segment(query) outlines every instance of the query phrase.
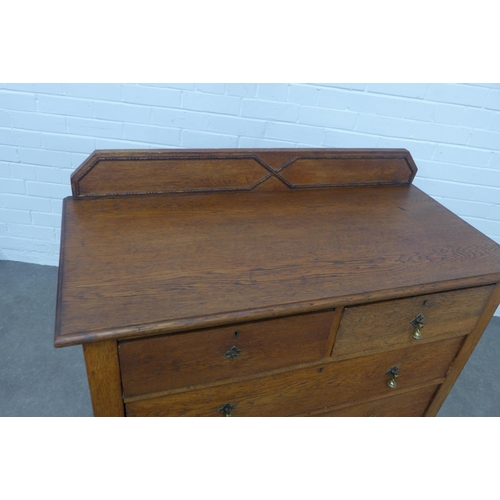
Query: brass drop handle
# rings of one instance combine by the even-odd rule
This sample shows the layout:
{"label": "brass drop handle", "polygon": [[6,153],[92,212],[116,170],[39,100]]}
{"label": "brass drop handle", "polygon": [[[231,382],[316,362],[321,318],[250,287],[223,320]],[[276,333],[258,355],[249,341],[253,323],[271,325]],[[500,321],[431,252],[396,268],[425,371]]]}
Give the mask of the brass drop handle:
{"label": "brass drop handle", "polygon": [[235,407],[237,405],[230,403],[226,403],[225,405],[220,408],[219,407],[219,412],[223,413],[226,417],[232,417],[231,412]]}
{"label": "brass drop handle", "polygon": [[391,378],[387,383],[387,385],[391,388],[396,388],[397,384],[396,380],[398,377],[399,368],[397,366],[393,366],[388,371],[387,369],[386,374],[390,376]]}
{"label": "brass drop handle", "polygon": [[415,329],[415,330],[412,335],[412,337],[416,340],[420,340],[422,337],[421,329],[423,329],[424,325],[424,318],[422,314],[418,314],[415,318],[410,321],[410,322]]}

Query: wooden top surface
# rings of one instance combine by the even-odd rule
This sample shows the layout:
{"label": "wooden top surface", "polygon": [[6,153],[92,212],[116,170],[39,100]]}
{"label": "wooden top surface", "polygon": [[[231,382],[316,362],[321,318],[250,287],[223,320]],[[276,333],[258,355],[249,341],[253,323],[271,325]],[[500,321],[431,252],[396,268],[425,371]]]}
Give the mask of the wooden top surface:
{"label": "wooden top surface", "polygon": [[153,332],[181,330],[319,309],[337,304],[357,303],[376,299],[490,283],[500,278],[500,246],[457,217],[411,184],[401,186],[351,187],[197,193],[65,200],[55,342],[56,346],[90,342],[108,338],[131,338]]}

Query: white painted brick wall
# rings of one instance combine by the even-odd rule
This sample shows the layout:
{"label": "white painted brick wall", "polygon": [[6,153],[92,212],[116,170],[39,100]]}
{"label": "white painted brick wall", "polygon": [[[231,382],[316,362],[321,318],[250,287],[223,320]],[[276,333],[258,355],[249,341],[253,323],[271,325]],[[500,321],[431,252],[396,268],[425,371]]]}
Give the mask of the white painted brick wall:
{"label": "white painted brick wall", "polygon": [[419,168],[415,184],[473,226],[500,244],[500,84],[251,84],[0,84],[0,258],[53,265],[58,263],[62,197],[70,195],[70,174],[93,150],[113,148],[274,147],[404,147],[411,152]]}

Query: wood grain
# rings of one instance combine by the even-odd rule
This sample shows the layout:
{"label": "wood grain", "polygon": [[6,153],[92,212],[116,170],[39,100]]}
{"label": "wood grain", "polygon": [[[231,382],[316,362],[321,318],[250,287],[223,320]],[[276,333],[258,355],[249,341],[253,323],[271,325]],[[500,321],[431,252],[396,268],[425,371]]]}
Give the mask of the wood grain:
{"label": "wood grain", "polygon": [[378,399],[321,413],[312,414],[307,416],[330,417],[422,417],[436,390],[436,386],[430,386],[402,394]]}
{"label": "wood grain", "polygon": [[327,344],[323,355],[325,358],[331,356],[332,351],[341,322],[345,308],[343,307],[339,307],[335,309],[335,313],[332,324]]}
{"label": "wood grain", "polygon": [[[218,409],[227,403],[236,404],[233,416],[291,416],[314,409],[326,408],[351,401],[361,400],[378,395],[390,394],[399,390],[418,385],[444,376],[463,341],[462,337],[413,348],[386,352],[370,356],[291,371],[269,377],[250,379],[236,383],[173,394],[168,396],[137,401],[126,404],[126,416],[222,416]],[[397,389],[392,389],[387,386],[388,377],[384,372],[395,364],[400,370]]]}
{"label": "wood grain", "polygon": [[500,301],[500,283],[498,283],[489,298],[482,312],[480,317],[472,331],[465,341],[461,350],[448,371],[446,379],[437,392],[431,404],[427,410],[425,416],[435,416],[438,412],[468,360],[480,339],[482,334],[490,321]]}
{"label": "wood grain", "polygon": [[78,197],[113,195],[184,192],[209,190],[213,191],[222,190],[243,190],[250,189],[271,176],[268,170],[254,158],[250,158],[212,159],[199,158],[185,159],[175,157],[158,160],[153,159],[141,161],[140,169],[136,167],[138,162],[114,160],[102,160],[87,174],[78,183]]}
{"label": "wood grain", "polygon": [[[73,199],[64,199],[55,335],[56,347],[83,343],[94,415],[127,416],[223,416],[218,410],[226,403],[234,404],[233,416],[354,415],[435,415],[478,341],[500,298],[500,247],[411,184],[417,169],[407,150],[272,149],[266,150],[147,150],[95,151],[71,176]],[[409,321],[419,313],[425,316],[422,340],[414,341]],[[396,364],[400,370],[397,389],[388,388],[386,370]],[[242,352],[232,361],[223,355],[235,345]]]}
{"label": "wood grain", "polygon": [[500,250],[499,246],[414,187],[335,188],[320,190],[206,194],[67,201],[65,207],[64,278],[61,291],[60,316],[55,342],[57,346],[158,333],[201,328],[280,315],[293,314],[392,297],[491,283],[500,278]]}
{"label": "wood grain", "polygon": [[117,345],[116,341],[110,340],[106,341],[83,345],[85,359],[88,379],[92,402],[94,416],[99,417],[124,417],[124,406],[122,397],[120,373],[118,357]]}
{"label": "wood grain", "polygon": [[[198,331],[123,342],[119,344],[119,350],[124,398],[171,389],[216,381],[321,359],[326,345],[335,312],[331,311],[315,313],[209,329]],[[225,355],[234,345],[242,352],[233,359],[228,359]]]}
{"label": "wood grain", "polygon": [[368,185],[395,184],[409,184],[414,174],[404,156],[393,158],[390,164],[387,158],[373,158],[353,157],[347,158],[331,156],[327,156],[320,158],[299,158],[290,163],[285,169],[279,171],[280,175],[295,187],[317,186]]}
{"label": "wood grain", "polygon": [[[306,187],[320,187],[336,185],[383,184],[410,184],[417,170],[409,151],[402,149],[353,150],[345,149],[287,149],[275,150],[241,149],[229,150],[131,150],[117,151],[107,150],[95,151],[71,176],[72,191],[75,199],[90,197],[143,195],[197,191],[215,191],[250,190],[260,185],[268,184],[265,188],[276,189]],[[285,177],[277,172],[287,168]]]}
{"label": "wood grain", "polygon": [[[448,338],[467,335],[472,330],[495,286],[487,286],[441,293],[425,295],[346,308],[343,317],[332,354],[333,358],[339,360],[354,356],[365,355],[390,349],[402,348]],[[422,339],[416,340],[411,336],[415,330],[410,321],[421,313],[424,318],[424,327],[422,331]]]}

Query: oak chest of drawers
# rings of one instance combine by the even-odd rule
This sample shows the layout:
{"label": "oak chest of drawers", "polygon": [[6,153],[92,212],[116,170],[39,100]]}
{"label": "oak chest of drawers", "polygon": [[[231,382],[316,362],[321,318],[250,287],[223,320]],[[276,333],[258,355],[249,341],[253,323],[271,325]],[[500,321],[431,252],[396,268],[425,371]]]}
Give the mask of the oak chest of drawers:
{"label": "oak chest of drawers", "polygon": [[282,150],[199,150],[95,151],[72,175],[73,197],[64,200],[56,321],[55,347],[82,343],[95,416],[435,416],[500,302],[500,247],[411,184],[417,169],[407,150]]}

